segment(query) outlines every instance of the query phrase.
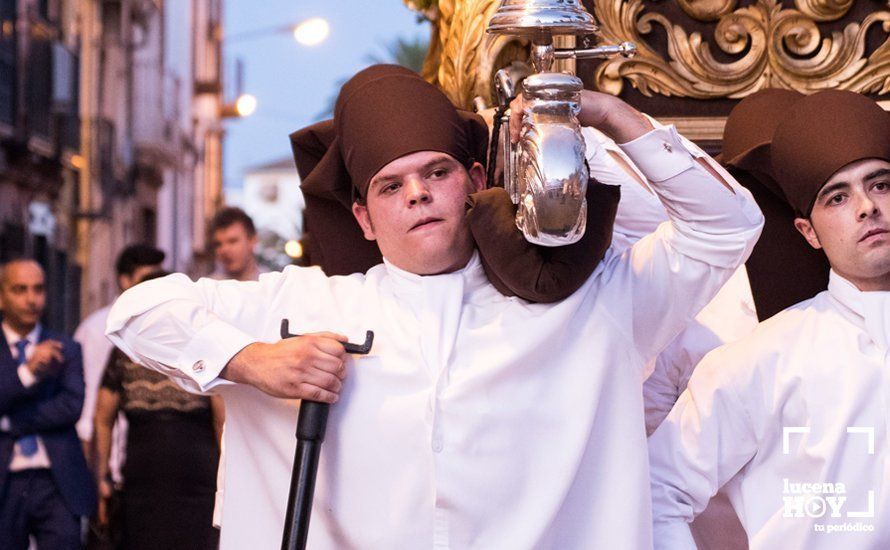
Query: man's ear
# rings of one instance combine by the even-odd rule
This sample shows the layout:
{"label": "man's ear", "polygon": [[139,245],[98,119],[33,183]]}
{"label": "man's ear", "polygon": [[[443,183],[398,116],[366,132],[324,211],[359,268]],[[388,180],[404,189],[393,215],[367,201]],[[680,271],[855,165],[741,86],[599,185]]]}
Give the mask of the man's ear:
{"label": "man's ear", "polygon": [[352,207],[352,213],[362,229],[365,239],[371,241],[376,240],[376,237],[367,206],[358,202],[353,202]]}
{"label": "man's ear", "polygon": [[813,249],[821,249],[822,247],[821,243],[811,221],[809,219],[797,217],[794,221],[795,228],[800,232]]}
{"label": "man's ear", "polygon": [[122,274],[118,276],[117,281],[120,290],[125,290],[129,289],[132,284],[132,278],[128,275]]}
{"label": "man's ear", "polygon": [[486,171],[479,162],[474,162],[472,166],[468,170],[472,191],[470,192],[476,192],[484,190],[486,187]]}

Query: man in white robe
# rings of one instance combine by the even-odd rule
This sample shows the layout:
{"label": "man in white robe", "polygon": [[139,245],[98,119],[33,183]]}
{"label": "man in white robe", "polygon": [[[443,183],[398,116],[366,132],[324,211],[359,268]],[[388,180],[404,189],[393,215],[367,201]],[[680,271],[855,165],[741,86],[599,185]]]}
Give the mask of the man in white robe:
{"label": "man in white robe", "polygon": [[[771,155],[776,182],[797,214],[794,225],[812,247],[824,250],[832,269],[827,290],[772,317],[760,325],[753,334],[706,355],[673,410],[649,440],[656,549],[695,548],[687,525],[721,486],[725,488],[746,531],[751,549],[794,548],[819,549],[890,548],[890,526],[886,521],[890,496],[888,391],[890,387],[890,191],[890,116],[871,100],[852,92],[826,91],[799,100],[788,111],[772,136]],[[794,266],[786,266],[787,277],[795,277]]]}
{"label": "man in white robe", "polygon": [[[354,77],[340,94],[327,152],[339,147],[340,154],[319,164],[347,171],[358,199],[351,207],[364,235],[378,243],[385,261],[363,274],[329,277],[316,268],[292,268],[261,276],[259,282],[190,281],[182,274],[144,283],[120,298],[107,325],[110,337],[135,360],[172,376],[191,390],[219,392],[227,403],[227,466],[221,548],[276,548],[280,544],[293,452],[298,397],[333,402],[321,459],[309,537],[311,548],[648,548],[653,546],[641,388],[647,364],[718,290],[748,255],[762,224],[761,214],[744,188],[716,176],[710,158],[695,159],[672,128],[653,129],[645,117],[613,96],[584,92],[580,120],[611,135],[645,175],[671,215],[669,221],[622,253],[609,252],[581,289],[556,304],[536,304],[500,294],[486,278],[462,214],[467,193],[484,187],[484,173],[459,142],[463,123],[441,93],[414,76],[371,68]],[[339,340],[362,340],[368,328],[377,334],[370,356],[345,356]],[[279,341],[280,319],[288,318],[292,332],[316,335]],[[358,129],[375,128],[379,142],[355,144]],[[449,133],[448,146],[422,135],[431,128]],[[374,156],[367,149],[387,150],[393,157]],[[386,143],[402,139],[401,150]]]}
{"label": "man in white robe", "polygon": [[[757,316],[745,266],[740,266],[714,297],[667,347],[652,360],[651,373],[643,385],[646,433],[650,436],[667,415],[685,388],[696,365],[710,350],[748,335],[758,325]],[[612,246],[617,249],[626,248],[657,229],[658,225],[669,220],[667,211],[641,173],[617,144],[602,133],[592,128],[583,128],[583,135],[589,144],[587,157],[593,176],[602,183],[620,186],[622,193],[615,220]],[[715,496],[692,526],[693,535],[700,550],[747,550],[747,545],[743,530],[725,495],[721,493]],[[683,138],[691,153],[698,157],[707,156],[701,149]],[[717,168],[728,179],[733,178],[721,167]]]}

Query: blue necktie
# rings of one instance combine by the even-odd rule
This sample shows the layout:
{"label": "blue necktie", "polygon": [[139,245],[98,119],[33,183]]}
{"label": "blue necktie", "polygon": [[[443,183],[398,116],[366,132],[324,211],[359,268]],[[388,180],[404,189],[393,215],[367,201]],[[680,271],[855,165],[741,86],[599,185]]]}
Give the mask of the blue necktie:
{"label": "blue necktie", "polygon": [[[38,448],[37,443],[37,439],[35,435],[26,435],[17,440],[18,445],[21,452],[24,456],[29,457],[35,455]],[[15,344],[17,351],[17,366],[20,366],[26,363],[26,356],[25,352],[26,348],[29,343],[28,339],[22,339]]]}

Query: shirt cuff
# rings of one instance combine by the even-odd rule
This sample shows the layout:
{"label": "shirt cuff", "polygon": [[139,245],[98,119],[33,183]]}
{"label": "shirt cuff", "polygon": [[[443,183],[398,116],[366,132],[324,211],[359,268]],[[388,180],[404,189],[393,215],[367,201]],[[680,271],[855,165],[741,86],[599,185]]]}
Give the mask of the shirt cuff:
{"label": "shirt cuff", "polygon": [[630,142],[619,145],[643,174],[652,182],[661,182],[677,175],[693,167],[694,163],[694,158],[683,142],[675,127],[671,125],[666,127],[656,128]]}
{"label": "shirt cuff", "polygon": [[178,369],[195,382],[203,392],[219,385],[218,375],[225,367],[231,358],[244,348],[258,340],[222,321],[213,321],[197,332],[182,352],[176,362]]}
{"label": "shirt cuff", "polygon": [[669,523],[655,522],[653,533],[655,550],[696,550],[697,547],[695,543],[688,523],[681,521],[674,521]]}
{"label": "shirt cuff", "polygon": [[19,378],[22,384],[25,388],[29,388],[37,382],[37,378],[25,364],[18,366],[17,373]]}

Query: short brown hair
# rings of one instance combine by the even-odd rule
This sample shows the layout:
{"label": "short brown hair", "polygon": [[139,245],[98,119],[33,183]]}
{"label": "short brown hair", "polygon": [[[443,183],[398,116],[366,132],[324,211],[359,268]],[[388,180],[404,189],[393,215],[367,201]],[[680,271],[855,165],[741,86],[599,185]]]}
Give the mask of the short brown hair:
{"label": "short brown hair", "polygon": [[241,223],[250,238],[256,234],[256,229],[253,221],[249,215],[240,208],[236,207],[225,207],[216,214],[213,218],[210,225],[210,235],[221,229],[224,229],[237,223]]}

